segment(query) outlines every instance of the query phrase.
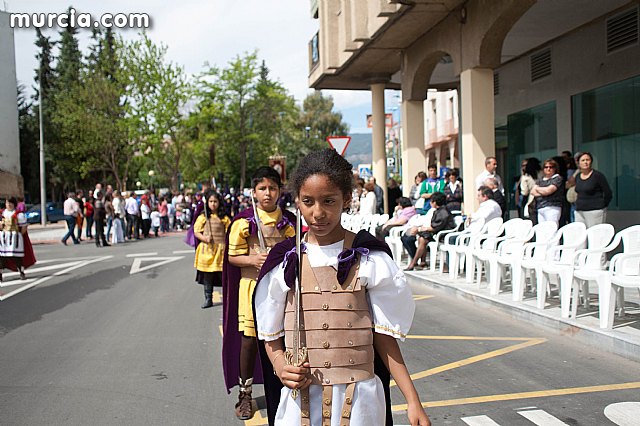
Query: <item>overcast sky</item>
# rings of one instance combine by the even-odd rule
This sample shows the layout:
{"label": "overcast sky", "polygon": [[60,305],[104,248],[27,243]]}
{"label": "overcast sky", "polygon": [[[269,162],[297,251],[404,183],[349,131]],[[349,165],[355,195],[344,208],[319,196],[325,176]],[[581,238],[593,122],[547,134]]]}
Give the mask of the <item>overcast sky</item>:
{"label": "overcast sky", "polygon": [[[257,50],[260,59],[264,59],[271,71],[272,77],[277,78],[299,102],[309,93],[308,82],[308,42],[318,29],[318,21],[311,18],[309,0],[182,0],[178,1],[156,0],[114,0],[108,1],[86,0],[67,1],[53,0],[5,0],[7,12],[40,13],[63,13],[70,4],[80,13],[89,12],[95,17],[105,13],[146,13],[152,18],[152,26],[147,33],[157,43],[162,42],[168,46],[168,58],[184,67],[187,73],[195,74],[201,71],[205,62],[222,67],[237,55]],[[328,91],[334,98],[337,109],[342,112],[353,133],[366,132],[366,114],[370,112],[371,94],[366,91]],[[15,37],[17,77],[19,82],[29,87],[33,85],[34,70],[36,65],[35,29],[23,29],[15,28]],[[90,35],[90,29],[80,29],[81,48],[84,52]],[[118,30],[119,34],[128,39],[137,37],[137,30]],[[57,39],[57,29],[44,31]]]}

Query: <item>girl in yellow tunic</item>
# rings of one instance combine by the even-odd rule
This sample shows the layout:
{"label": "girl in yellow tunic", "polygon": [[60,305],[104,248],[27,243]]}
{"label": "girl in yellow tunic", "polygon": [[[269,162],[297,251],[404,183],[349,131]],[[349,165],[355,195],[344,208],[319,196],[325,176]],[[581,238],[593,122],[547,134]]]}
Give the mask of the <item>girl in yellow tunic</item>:
{"label": "girl in yellow tunic", "polygon": [[213,286],[222,286],[222,275],[225,240],[225,235],[231,221],[225,212],[221,194],[212,191],[205,194],[205,205],[203,211],[196,220],[194,227],[194,235],[199,242],[196,251],[194,266],[197,271],[196,282],[204,286],[205,303],[200,308],[205,309],[213,306],[212,298]]}

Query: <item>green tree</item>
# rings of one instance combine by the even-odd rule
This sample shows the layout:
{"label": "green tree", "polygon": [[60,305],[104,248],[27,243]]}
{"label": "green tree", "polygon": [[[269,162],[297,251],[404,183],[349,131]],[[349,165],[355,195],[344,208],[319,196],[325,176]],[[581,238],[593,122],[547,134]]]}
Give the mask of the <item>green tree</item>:
{"label": "green tree", "polygon": [[250,171],[268,163],[268,156],[279,152],[287,139],[288,124],[294,121],[298,114],[298,110],[293,99],[280,83],[269,78],[269,71],[265,64],[258,65],[256,52],[237,57],[221,70],[215,67],[210,67],[199,77],[197,94],[199,99],[198,110],[200,128],[204,129],[195,145],[195,150],[203,154],[208,151],[210,173],[223,173],[230,185],[244,187]]}
{"label": "green tree", "polygon": [[159,177],[165,176],[169,177],[172,189],[177,188],[182,161],[190,141],[182,138],[182,134],[179,130],[185,117],[183,111],[191,94],[191,87],[183,68],[166,60],[167,47],[163,45],[155,45],[144,32],[140,39],[125,43],[120,41],[122,67],[121,71],[126,79],[125,95],[127,99],[125,105],[125,119],[128,138],[136,146],[138,153],[147,157],[147,167],[159,173]]}
{"label": "green tree", "polygon": [[39,196],[39,147],[38,124],[38,119],[33,112],[34,108],[32,103],[28,101],[24,93],[24,86],[19,85],[17,89],[18,119],[19,126],[20,158],[21,172],[24,182],[24,188],[26,192],[33,196]]}
{"label": "green tree", "polygon": [[300,117],[299,126],[308,130],[308,142],[312,149],[318,149],[326,147],[326,136],[336,136],[347,135],[349,130],[348,125],[342,121],[342,114],[334,111],[334,104],[332,96],[323,96],[322,91],[315,91],[308,95],[303,102],[303,111]]}

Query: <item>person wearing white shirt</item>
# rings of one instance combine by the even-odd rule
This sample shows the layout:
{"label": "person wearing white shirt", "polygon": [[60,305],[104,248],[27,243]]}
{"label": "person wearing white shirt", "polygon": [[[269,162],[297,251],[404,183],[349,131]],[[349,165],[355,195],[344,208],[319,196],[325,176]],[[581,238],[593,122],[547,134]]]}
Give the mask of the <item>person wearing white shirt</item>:
{"label": "person wearing white shirt", "polygon": [[477,189],[484,185],[485,180],[490,177],[495,178],[497,181],[499,190],[504,194],[504,189],[502,181],[500,177],[496,172],[497,168],[497,161],[495,157],[487,157],[485,160],[485,170],[477,176],[475,180],[475,184]]}
{"label": "person wearing white shirt", "polygon": [[492,189],[486,186],[481,186],[477,192],[477,198],[480,204],[477,210],[472,214],[471,214],[467,220],[468,224],[473,223],[482,217],[485,221],[485,223],[493,219],[502,217],[502,211],[498,203],[493,198],[494,194]]}
{"label": "person wearing white shirt", "polygon": [[125,200],[126,223],[126,237],[130,240],[134,238],[139,240],[139,222],[138,224],[139,207],[138,203],[136,199],[136,194],[132,191],[129,197]]}

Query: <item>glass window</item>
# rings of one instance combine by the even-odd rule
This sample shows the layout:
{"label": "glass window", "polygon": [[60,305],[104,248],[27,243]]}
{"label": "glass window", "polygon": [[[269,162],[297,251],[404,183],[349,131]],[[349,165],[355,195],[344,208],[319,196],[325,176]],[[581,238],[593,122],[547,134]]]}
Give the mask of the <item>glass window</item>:
{"label": "glass window", "polygon": [[505,189],[509,181],[510,203],[511,209],[515,208],[513,197],[515,180],[520,174],[520,165],[523,160],[530,157],[536,157],[542,161],[546,159],[557,155],[556,103],[554,101],[509,115],[507,119],[507,151],[508,165],[505,169]]}
{"label": "glass window", "polygon": [[576,151],[587,151],[593,154],[594,160],[593,167],[606,175],[614,196],[609,208],[615,210],[640,210],[640,75],[633,78],[605,86],[576,95],[572,97],[574,147]]}

